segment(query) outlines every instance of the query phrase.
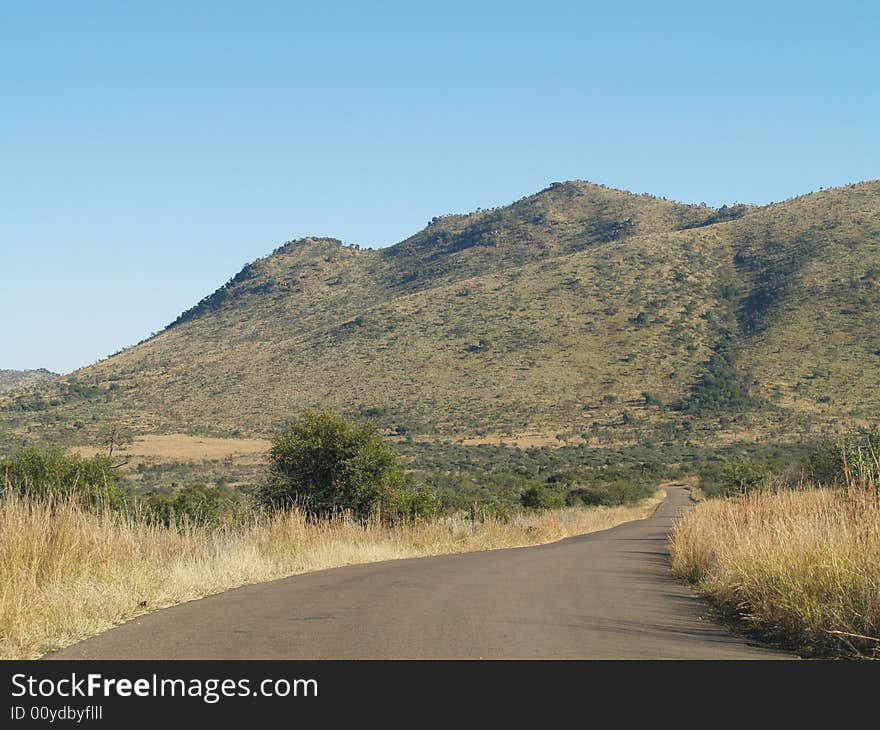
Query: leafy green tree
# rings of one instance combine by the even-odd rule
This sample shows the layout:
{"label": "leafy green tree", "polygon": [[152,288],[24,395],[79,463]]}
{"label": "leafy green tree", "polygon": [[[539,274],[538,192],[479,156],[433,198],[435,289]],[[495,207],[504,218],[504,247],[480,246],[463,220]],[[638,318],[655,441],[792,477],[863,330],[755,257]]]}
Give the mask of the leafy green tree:
{"label": "leafy green tree", "polygon": [[156,492],[148,495],[142,504],[142,515],[146,522],[168,526],[174,524],[179,526],[188,525],[212,525],[220,523],[225,515],[229,514],[232,508],[231,501],[219,487],[194,486],[181,490],[172,496]]}
{"label": "leafy green tree", "polygon": [[76,454],[68,454],[62,449],[48,449],[30,448],[21,451],[12,457],[0,460],[0,485],[23,496],[34,499],[76,499],[86,507],[100,509],[106,508],[121,509],[127,504],[127,492],[113,460],[108,456],[99,455],[88,459]]}
{"label": "leafy green tree", "polygon": [[563,496],[540,484],[531,486],[521,493],[521,503],[525,508],[532,509],[549,509],[561,507],[565,505],[565,501]]}
{"label": "leafy green tree", "polygon": [[363,520],[378,513],[389,519],[420,516],[440,508],[425,490],[415,490],[403,469],[398,455],[372,422],[354,423],[333,412],[306,412],[274,440],[270,453],[270,480],[261,493],[263,503],[275,508],[286,508],[297,505],[316,515],[323,515],[345,511]]}
{"label": "leafy green tree", "polygon": [[382,507],[385,519],[393,522],[399,520],[433,519],[439,515],[442,509],[442,502],[432,489],[424,485],[414,487],[408,483],[402,489],[392,489]]}

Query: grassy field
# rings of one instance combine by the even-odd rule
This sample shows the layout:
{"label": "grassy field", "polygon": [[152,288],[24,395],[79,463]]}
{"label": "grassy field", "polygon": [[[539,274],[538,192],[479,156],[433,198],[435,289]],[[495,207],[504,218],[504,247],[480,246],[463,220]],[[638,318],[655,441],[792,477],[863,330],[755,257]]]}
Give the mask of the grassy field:
{"label": "grassy field", "polygon": [[671,539],[672,564],[675,574],[690,581],[728,616],[759,635],[792,647],[805,655],[871,657],[880,659],[880,500],[876,483],[854,482],[845,489],[806,487],[778,491],[756,490],[743,495],[701,501],[691,513],[677,523]]}
{"label": "grassy field", "polygon": [[0,659],[33,658],[100,632],[137,615],[246,584],[332,567],[384,560],[538,544],[603,529],[651,514],[662,497],[660,493],[634,506],[573,508],[518,514],[504,520],[491,517],[476,520],[461,516],[446,516],[432,522],[418,522],[390,527],[375,523],[361,524],[341,518],[310,522],[296,510],[273,517],[254,518],[249,524],[236,526],[173,528],[151,525],[117,514],[94,515],[69,502],[49,505],[8,495],[0,502]]}

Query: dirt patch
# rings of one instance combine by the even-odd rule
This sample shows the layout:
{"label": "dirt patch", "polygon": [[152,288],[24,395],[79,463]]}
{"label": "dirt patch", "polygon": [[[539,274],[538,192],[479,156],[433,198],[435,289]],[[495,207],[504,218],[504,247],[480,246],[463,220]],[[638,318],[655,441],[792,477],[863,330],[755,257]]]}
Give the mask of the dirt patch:
{"label": "dirt patch", "polygon": [[[163,435],[146,435],[135,437],[132,443],[124,448],[123,453],[128,456],[173,461],[191,461],[216,460],[228,457],[234,457],[240,462],[246,459],[261,460],[270,447],[270,441],[261,439],[229,439],[187,435],[183,434],[165,434]],[[106,452],[104,449],[91,446],[77,446],[70,449],[87,457]]]}

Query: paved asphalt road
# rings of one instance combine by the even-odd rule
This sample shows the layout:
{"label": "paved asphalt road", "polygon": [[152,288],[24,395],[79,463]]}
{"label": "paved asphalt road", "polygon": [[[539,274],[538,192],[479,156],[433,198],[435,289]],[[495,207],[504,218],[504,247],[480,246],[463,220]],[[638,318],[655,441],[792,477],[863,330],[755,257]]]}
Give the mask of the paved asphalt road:
{"label": "paved asphalt road", "polygon": [[707,608],[669,575],[666,536],[675,516],[691,504],[686,490],[673,486],[653,517],[607,530],[542,546],[387,562],[339,568],[248,586],[146,615],[50,656],[58,659],[209,658],[630,658],[735,659],[786,658],[783,654],[753,645],[703,618]]}

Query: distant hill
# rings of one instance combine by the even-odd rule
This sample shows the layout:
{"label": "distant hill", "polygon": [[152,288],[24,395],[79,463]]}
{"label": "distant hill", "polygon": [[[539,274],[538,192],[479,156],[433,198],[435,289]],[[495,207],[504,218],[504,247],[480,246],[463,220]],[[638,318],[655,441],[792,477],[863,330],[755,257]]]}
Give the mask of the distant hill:
{"label": "distant hill", "polygon": [[0,393],[23,389],[53,380],[61,376],[57,374],[41,368],[42,369],[18,371],[18,370],[0,369]]}
{"label": "distant hill", "polygon": [[0,397],[0,427],[10,434],[51,433],[53,439],[75,441],[110,421],[140,433],[180,432],[223,436],[267,435],[304,408],[326,407],[375,420],[412,438],[496,440],[515,434],[588,443],[695,442],[789,438],[874,418],[880,413],[880,180],[827,190],[762,207],[740,205],[718,209],[676,203],[578,181],[557,184],[505,207],[436,218],[423,230],[399,244],[381,250],[359,250],[327,237],[292,241],[249,265],[150,340],[30,393]]}

